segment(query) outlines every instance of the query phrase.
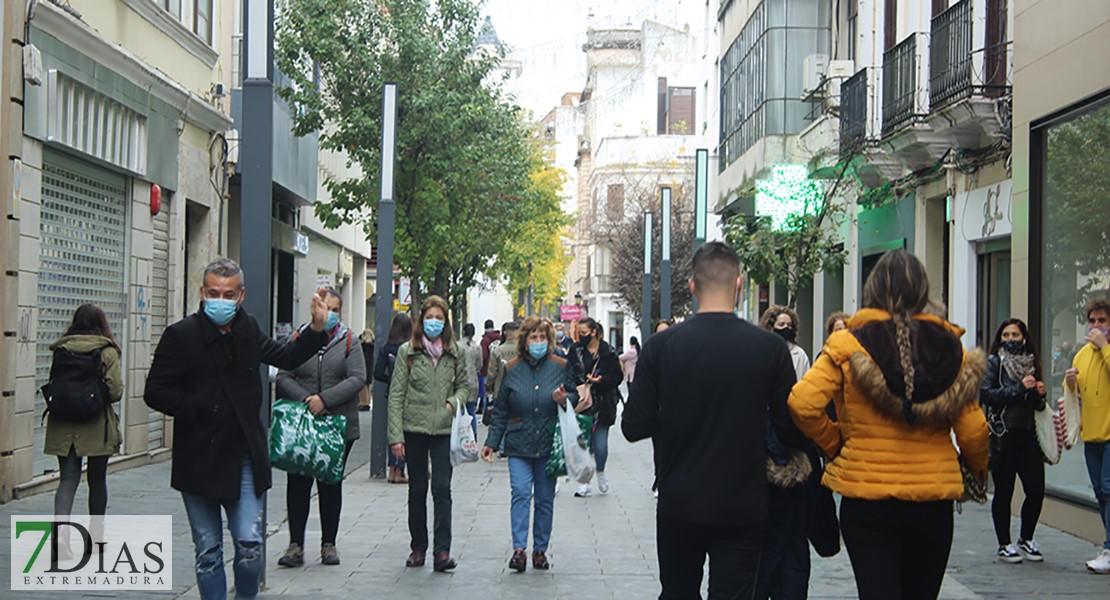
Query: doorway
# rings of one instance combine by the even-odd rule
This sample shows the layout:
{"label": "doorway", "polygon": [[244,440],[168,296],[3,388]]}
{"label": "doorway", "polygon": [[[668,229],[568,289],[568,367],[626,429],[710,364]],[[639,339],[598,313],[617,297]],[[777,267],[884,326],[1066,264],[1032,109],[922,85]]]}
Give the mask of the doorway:
{"label": "doorway", "polygon": [[977,279],[978,296],[976,338],[976,345],[985,348],[991,341],[997,326],[1012,315],[1011,292],[1011,247],[1009,238],[979,244]]}

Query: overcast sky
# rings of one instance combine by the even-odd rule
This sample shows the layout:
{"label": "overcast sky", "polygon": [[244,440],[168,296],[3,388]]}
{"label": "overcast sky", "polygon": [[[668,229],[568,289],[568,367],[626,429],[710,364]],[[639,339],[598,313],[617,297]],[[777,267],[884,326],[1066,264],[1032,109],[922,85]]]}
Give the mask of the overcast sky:
{"label": "overcast sky", "polygon": [[517,87],[519,103],[540,118],[555,106],[565,92],[581,92],[585,82],[585,55],[581,49],[585,41],[587,27],[607,28],[631,26],[638,29],[644,19],[651,19],[680,28],[688,24],[692,31],[702,26],[705,0],[558,0],[554,1],[522,0],[487,0],[482,14],[490,16],[501,41],[514,49],[514,57],[523,62],[521,78]]}

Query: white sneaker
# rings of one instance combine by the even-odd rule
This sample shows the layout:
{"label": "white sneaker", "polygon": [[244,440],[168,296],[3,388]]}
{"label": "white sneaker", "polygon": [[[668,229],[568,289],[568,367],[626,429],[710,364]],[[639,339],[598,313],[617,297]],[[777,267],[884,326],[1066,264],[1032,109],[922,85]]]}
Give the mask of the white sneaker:
{"label": "white sneaker", "polygon": [[1033,540],[1019,540],[1016,546],[1026,560],[1037,562],[1042,562],[1044,559],[1043,555],[1039,549],[1039,545]]}
{"label": "white sneaker", "polygon": [[578,488],[573,496],[583,498],[591,496],[591,490],[589,484],[581,484]]}
{"label": "white sneaker", "polygon": [[1110,574],[1110,549],[1103,548],[1095,558],[1086,562],[1087,569],[1095,573],[1104,574]]}
{"label": "white sneaker", "polygon": [[606,475],[602,472],[598,472],[597,477],[597,481],[600,494],[607,494],[609,490],[609,481]]}

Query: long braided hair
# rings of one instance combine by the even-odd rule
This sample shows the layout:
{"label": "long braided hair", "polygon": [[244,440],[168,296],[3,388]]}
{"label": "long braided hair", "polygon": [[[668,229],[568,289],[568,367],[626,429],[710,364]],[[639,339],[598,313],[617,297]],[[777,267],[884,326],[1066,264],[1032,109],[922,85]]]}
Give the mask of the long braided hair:
{"label": "long braided hair", "polygon": [[912,316],[923,311],[929,300],[929,287],[928,276],[924,266],[914,255],[904,250],[894,250],[886,253],[878,262],[866,281],[863,292],[863,305],[867,308],[877,308],[891,313],[896,333],[896,339],[905,388],[903,411],[911,425],[915,420],[912,408],[914,390],[915,368],[913,362],[913,342],[912,333],[916,327]]}

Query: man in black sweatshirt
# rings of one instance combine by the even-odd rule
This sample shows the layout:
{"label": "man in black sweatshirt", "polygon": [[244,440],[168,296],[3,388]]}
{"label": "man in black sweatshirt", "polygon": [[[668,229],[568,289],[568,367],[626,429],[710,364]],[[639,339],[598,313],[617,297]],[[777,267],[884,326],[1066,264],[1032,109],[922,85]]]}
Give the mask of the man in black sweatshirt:
{"label": "man in black sweatshirt", "polygon": [[621,423],[623,433],[630,442],[652,437],[658,486],[657,547],[663,600],[699,598],[706,553],[710,558],[709,599],[751,598],[768,525],[766,447],[768,419],[783,444],[793,445],[804,441],[790,419],[786,402],[796,377],[789,350],[781,338],[734,316],[733,310],[742,283],[737,255],[727,244],[711,241],[694,254],[691,290],[699,305],[697,316],[653,336],[644,344]]}

